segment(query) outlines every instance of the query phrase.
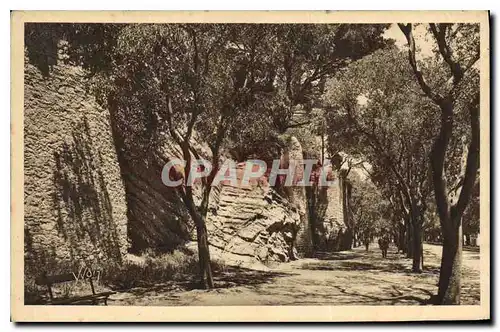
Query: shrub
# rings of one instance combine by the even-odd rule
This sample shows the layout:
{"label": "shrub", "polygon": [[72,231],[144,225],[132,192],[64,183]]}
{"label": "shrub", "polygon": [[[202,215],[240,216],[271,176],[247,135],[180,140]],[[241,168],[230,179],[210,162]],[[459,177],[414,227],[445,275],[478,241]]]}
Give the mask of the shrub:
{"label": "shrub", "polygon": [[[78,271],[78,268],[74,262],[68,261],[59,261],[52,257],[48,256],[49,257],[30,257],[30,259],[25,259],[24,288],[24,296],[25,304],[42,304],[48,300],[47,287],[43,285],[37,285],[35,280],[44,272],[50,275],[54,275]],[[78,293],[81,289],[83,285],[72,282],[70,283],[63,283],[55,285],[51,288],[55,297],[66,297]]]}
{"label": "shrub", "polygon": [[[139,256],[135,255],[127,255],[121,264],[111,262],[96,264],[90,268],[94,271],[102,271],[99,280],[94,282],[97,291],[108,289],[125,290],[137,287],[146,287],[171,281],[197,280],[199,271],[197,254],[181,249],[168,253],[161,253],[157,254],[150,250],[145,252]],[[60,262],[53,260],[43,262],[30,260],[25,263],[25,304],[41,304],[47,301],[47,287],[36,285],[35,280],[43,270],[51,275],[74,272],[77,276],[82,267],[70,262]],[[90,290],[88,282],[69,282],[55,285],[52,288],[55,297],[65,297],[89,294]],[[221,261],[212,260],[213,272],[225,272],[226,267]]]}
{"label": "shrub", "polygon": [[176,250],[171,253],[165,253],[157,254],[150,252],[146,252],[140,256],[133,256],[131,255],[126,258],[121,266],[116,265],[108,267],[103,275],[103,283],[114,289],[129,289],[135,287],[146,287],[152,285],[169,281],[184,280],[190,277],[196,277],[198,274],[198,261],[196,255],[179,250]]}

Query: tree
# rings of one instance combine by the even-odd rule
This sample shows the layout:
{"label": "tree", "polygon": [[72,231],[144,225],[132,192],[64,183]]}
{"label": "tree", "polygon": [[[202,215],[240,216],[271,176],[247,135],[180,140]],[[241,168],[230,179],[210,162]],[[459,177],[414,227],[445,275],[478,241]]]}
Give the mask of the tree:
{"label": "tree", "polygon": [[281,24],[265,26],[274,35],[270,42],[274,44],[269,55],[276,64],[269,74],[273,76],[273,84],[275,88],[267,100],[269,107],[266,108],[274,126],[280,133],[284,133],[287,129],[299,127],[310,123],[309,114],[321,99],[327,78],[354,61],[378,49],[386,44],[381,34],[390,26],[386,24],[371,25],[359,24],[324,24],[320,25],[300,24]]}
{"label": "tree", "polygon": [[388,48],[376,52],[352,64],[346,71],[329,82],[326,102],[330,105],[327,113],[329,128],[329,141],[334,149],[342,148],[351,154],[365,159],[373,167],[369,173],[372,179],[394,206],[398,205],[407,226],[407,234],[412,234],[407,242],[412,244],[408,251],[413,260],[413,272],[422,271],[422,227],[427,198],[430,192],[427,156],[430,151],[432,140],[432,131],[435,121],[433,105],[420,97],[420,91],[411,77],[411,69],[402,54],[396,48]]}
{"label": "tree", "polygon": [[[429,24],[429,30],[437,46],[436,52],[439,58],[441,66],[447,71],[447,76],[434,75],[421,69],[421,65],[416,58],[416,48],[412,24],[398,24],[408,43],[408,59],[416,81],[424,93],[439,109],[440,116],[439,129],[434,141],[430,157],[435,198],[443,236],[443,249],[437,297],[435,300],[437,304],[460,304],[460,289],[462,249],[462,218],[469,202],[476,180],[479,164],[479,71],[475,65],[480,58],[479,45],[479,24]],[[469,117],[467,122],[465,114]]]}

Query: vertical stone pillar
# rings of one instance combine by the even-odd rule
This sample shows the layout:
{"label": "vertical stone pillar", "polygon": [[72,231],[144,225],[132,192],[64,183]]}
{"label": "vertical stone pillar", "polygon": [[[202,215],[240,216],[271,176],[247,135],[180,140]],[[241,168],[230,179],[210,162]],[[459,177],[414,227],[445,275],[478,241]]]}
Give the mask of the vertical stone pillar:
{"label": "vertical stone pillar", "polygon": [[313,255],[312,236],[312,232],[307,209],[307,204],[306,191],[304,186],[297,186],[296,183],[302,180],[304,176],[303,154],[302,147],[297,138],[292,136],[289,140],[286,148],[285,155],[289,158],[284,162],[290,167],[295,167],[293,186],[291,187],[285,187],[284,191],[287,198],[298,210],[300,217],[300,224],[296,234],[296,248],[300,257],[309,257]]}

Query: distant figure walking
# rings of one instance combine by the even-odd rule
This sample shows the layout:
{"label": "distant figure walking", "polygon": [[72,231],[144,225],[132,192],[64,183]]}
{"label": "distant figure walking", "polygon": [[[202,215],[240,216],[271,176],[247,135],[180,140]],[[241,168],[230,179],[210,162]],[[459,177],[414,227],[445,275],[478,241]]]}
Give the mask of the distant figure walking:
{"label": "distant figure walking", "polygon": [[389,245],[389,237],[388,239],[387,235],[385,235],[380,238],[379,237],[378,243],[380,248],[382,252],[382,257],[385,258],[387,257],[387,253]]}

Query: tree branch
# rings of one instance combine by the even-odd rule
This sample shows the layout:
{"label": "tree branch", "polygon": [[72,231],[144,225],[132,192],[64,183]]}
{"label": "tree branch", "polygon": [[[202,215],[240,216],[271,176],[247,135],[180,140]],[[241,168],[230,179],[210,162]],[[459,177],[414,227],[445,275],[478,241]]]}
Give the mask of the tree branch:
{"label": "tree branch", "polygon": [[446,31],[450,24],[438,24],[430,23],[430,28],[433,35],[437,42],[439,51],[444,60],[448,65],[452,74],[455,87],[463,77],[463,71],[459,63],[454,61],[453,58],[452,53],[446,41]]}
{"label": "tree branch", "polygon": [[361,126],[356,120],[352,114],[352,110],[349,105],[345,105],[348,117],[359,132],[365,136],[368,140],[368,144],[373,148],[375,152],[379,154],[382,158],[386,160],[387,165],[396,177],[398,180],[398,184],[399,185],[409,203],[412,201],[412,196],[410,192],[409,187],[407,183],[401,173],[396,169],[395,164],[391,157],[387,154],[375,135],[365,130]]}
{"label": "tree branch", "polygon": [[409,48],[408,55],[409,61],[413,71],[418,83],[425,94],[437,104],[439,105],[443,102],[443,97],[433,91],[430,87],[426,82],[424,77],[418,66],[416,59],[416,49],[414,37],[412,31],[412,24],[402,24],[398,23],[398,26],[405,36],[407,40]]}
{"label": "tree branch", "polygon": [[180,146],[182,145],[182,140],[179,134],[176,132],[174,126],[173,128],[172,117],[173,112],[172,110],[171,97],[167,95],[167,110],[166,115],[168,127],[170,133],[175,142]]}
{"label": "tree branch", "polygon": [[476,181],[477,171],[479,168],[479,145],[480,141],[479,106],[479,95],[477,95],[469,106],[470,123],[471,133],[471,140],[468,152],[465,172],[462,189],[456,205],[456,214],[460,217],[462,216],[466,208],[473,190],[474,185]]}

